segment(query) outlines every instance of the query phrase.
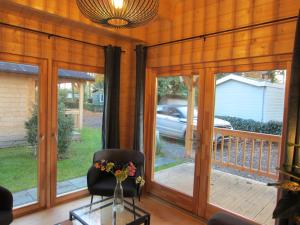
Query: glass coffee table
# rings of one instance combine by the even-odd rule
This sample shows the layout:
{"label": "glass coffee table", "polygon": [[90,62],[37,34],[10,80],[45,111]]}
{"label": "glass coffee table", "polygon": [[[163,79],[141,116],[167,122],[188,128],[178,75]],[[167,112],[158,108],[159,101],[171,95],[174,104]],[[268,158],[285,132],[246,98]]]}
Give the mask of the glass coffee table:
{"label": "glass coffee table", "polygon": [[70,221],[76,220],[78,223],[75,224],[92,225],[139,225],[143,224],[146,225],[150,225],[150,214],[126,200],[124,200],[124,211],[115,213],[112,208],[113,204],[113,197],[108,197],[110,198],[105,198],[99,201],[81,207],[73,210],[69,212],[70,217]]}

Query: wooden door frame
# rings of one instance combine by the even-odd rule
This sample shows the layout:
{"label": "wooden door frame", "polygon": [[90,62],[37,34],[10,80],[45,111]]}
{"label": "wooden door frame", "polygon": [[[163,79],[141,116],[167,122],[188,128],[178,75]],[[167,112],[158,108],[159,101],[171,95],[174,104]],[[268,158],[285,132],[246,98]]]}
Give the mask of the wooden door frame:
{"label": "wooden door frame", "polygon": [[[201,71],[197,69],[174,70],[160,71],[154,68],[147,68],[146,82],[145,93],[145,121],[144,125],[145,135],[145,146],[146,166],[145,170],[146,174],[145,178],[146,180],[146,191],[157,196],[162,198],[187,210],[196,213],[199,205],[194,203],[198,201],[198,193],[200,172],[200,168],[199,164],[195,161],[199,162],[200,156],[199,152],[200,144],[198,142],[198,149],[196,152],[195,158],[194,181],[193,196],[189,196],[178,191],[169,188],[153,181],[153,172],[154,162],[153,157],[154,159],[153,149],[155,145],[155,127],[156,119],[155,121],[156,109],[156,87],[156,81],[157,77],[170,76],[188,76],[199,75],[198,87],[202,87],[199,90],[198,105],[202,104],[204,99],[204,78]],[[202,129],[202,123],[203,113],[201,109],[198,112],[198,117],[199,117],[197,126],[199,131],[203,130]]]}
{"label": "wooden door frame", "polygon": [[[239,72],[256,71],[263,71],[281,69],[286,70],[286,80],[285,89],[283,123],[282,134],[281,149],[284,149],[285,143],[285,139],[287,131],[286,123],[287,119],[288,101],[288,95],[290,80],[290,72],[291,64],[289,60],[284,62],[272,63],[263,63],[235,66],[233,69],[231,66],[227,67],[221,67],[207,68],[206,79],[205,87],[210,87],[206,90],[205,97],[205,114],[206,118],[204,119],[207,131],[202,131],[209,136],[204,137],[203,146],[203,151],[206,153],[203,156],[204,162],[200,163],[204,168],[202,170],[202,178],[204,175],[205,179],[201,184],[204,183],[202,189],[200,185],[199,200],[200,198],[204,202],[201,207],[198,208],[198,215],[208,220],[215,212],[224,211],[228,212],[227,210],[217,206],[209,203],[210,175],[211,155],[211,151],[213,132],[213,125],[215,97],[215,78],[216,74],[221,73]],[[281,165],[284,161],[284,155],[282,150],[281,152],[280,161]],[[241,215],[235,214],[240,217],[250,221],[250,220],[246,218]],[[251,221],[252,223],[256,224],[255,222]],[[229,212],[233,214],[235,213]]]}
{"label": "wooden door frame", "polygon": [[38,91],[38,95],[39,116],[38,114],[39,122],[38,134],[39,144],[39,151],[37,163],[38,163],[38,169],[37,173],[38,175],[37,179],[38,181],[37,190],[37,194],[38,202],[18,207],[13,210],[14,217],[16,218],[21,216],[38,210],[46,207],[46,194],[47,190],[46,179],[45,180],[46,174],[46,145],[47,141],[46,132],[46,125],[47,109],[46,111],[47,103],[47,60],[40,58],[26,56],[14,54],[0,52],[0,61],[9,62],[19,64],[29,64],[37,66],[39,68],[38,79]]}
{"label": "wooden door frame", "polygon": [[57,98],[58,90],[57,86],[58,82],[58,69],[65,69],[70,70],[91,72],[95,73],[104,74],[104,67],[98,67],[80,64],[77,64],[59,61],[53,61],[52,78],[50,83],[51,89],[50,97],[51,97],[49,109],[51,109],[50,130],[50,134],[49,132],[50,138],[50,171],[49,170],[50,177],[50,207],[53,206],[75,200],[84,197],[88,196],[89,194],[87,189],[81,189],[70,192],[57,197],[56,187],[57,183],[57,140],[58,136],[57,131],[57,103],[58,105]]}
{"label": "wooden door frame", "polygon": [[[288,104],[288,92],[290,80],[290,55],[286,55],[282,58],[276,57],[259,58],[250,60],[246,59],[240,60],[240,65],[238,60],[234,61],[225,61],[218,65],[218,63],[198,65],[185,65],[184,70],[193,72],[200,75],[202,86],[199,86],[199,91],[202,90],[203,92],[199,93],[199,105],[203,104],[204,108],[203,112],[198,115],[203,122],[202,126],[198,127],[202,136],[199,149],[200,153],[195,159],[200,161],[198,162],[199,168],[195,172],[195,179],[198,179],[195,184],[194,190],[198,187],[198,195],[194,197],[195,202],[192,202],[180,193],[167,189],[161,185],[153,184],[152,179],[152,171],[153,163],[152,159],[154,139],[153,131],[155,128],[155,122],[153,108],[156,104],[155,100],[156,94],[155,84],[157,73],[165,73],[170,75],[180,73],[182,67],[147,68],[146,84],[145,91],[145,119],[144,123],[145,137],[146,173],[146,191],[164,199],[168,199],[173,204],[192,212],[205,219],[209,219],[213,214],[219,211],[227,211],[210,203],[209,202],[211,151],[213,131],[214,108],[215,88],[215,74],[220,73],[256,71],[282,69],[287,70],[284,109],[283,123],[281,149],[284,149],[287,129],[286,127]],[[282,150],[281,153],[280,163],[284,163],[284,155]],[[200,182],[200,176],[202,179]]]}

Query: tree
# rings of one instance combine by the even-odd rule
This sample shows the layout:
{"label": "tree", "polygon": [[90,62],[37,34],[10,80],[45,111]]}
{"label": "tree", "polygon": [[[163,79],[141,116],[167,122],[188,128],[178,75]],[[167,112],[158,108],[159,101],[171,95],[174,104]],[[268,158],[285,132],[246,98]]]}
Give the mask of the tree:
{"label": "tree", "polygon": [[183,81],[182,82],[179,76],[175,76],[177,77],[170,77],[164,78],[166,77],[160,78],[158,80],[158,86],[157,91],[159,100],[163,97],[176,97],[183,98],[187,96],[188,92],[186,87]]}
{"label": "tree", "polygon": [[[68,155],[69,146],[70,146],[72,139],[72,134],[74,127],[74,121],[72,116],[70,115],[65,115],[65,106],[62,100],[60,99],[59,98],[58,113],[58,144],[57,149],[58,147],[57,157],[60,159],[66,158]],[[34,105],[32,116],[29,120],[25,122],[25,127],[27,131],[27,141],[33,148],[33,153],[36,157],[37,152],[38,140],[38,109],[37,105]]]}
{"label": "tree", "polygon": [[277,83],[278,81],[276,77],[276,71],[272,70],[273,71],[269,71],[264,74],[266,75],[268,80],[272,83]]}

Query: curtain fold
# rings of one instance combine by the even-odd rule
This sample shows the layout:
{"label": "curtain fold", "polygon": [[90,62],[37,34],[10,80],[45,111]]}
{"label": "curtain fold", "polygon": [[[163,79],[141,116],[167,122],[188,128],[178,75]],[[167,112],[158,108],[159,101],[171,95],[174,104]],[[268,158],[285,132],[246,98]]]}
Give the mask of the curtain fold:
{"label": "curtain fold", "polygon": [[[287,140],[286,138],[287,143],[299,143],[300,141],[300,82],[300,16],[299,14],[297,25],[295,39],[294,50],[291,70],[291,74],[289,95],[287,123]],[[300,166],[299,163],[300,157],[300,153],[299,148],[296,148],[292,145],[287,145],[285,152],[285,162],[284,166],[286,170],[290,172],[294,171],[300,173],[300,169],[295,168],[296,165]]]}
{"label": "curtain fold", "polygon": [[[291,72],[290,86],[288,102],[287,130],[286,142],[285,155],[285,161],[283,167],[285,171],[300,175],[300,148],[294,145],[300,145],[300,12],[299,14],[297,24],[295,39]],[[297,223],[289,219],[281,219],[277,221],[277,224],[282,225],[293,225]],[[291,193],[285,191],[281,191],[281,195],[282,199],[287,198]]]}
{"label": "curtain fold", "polygon": [[105,47],[105,65],[104,88],[104,103],[102,125],[102,149],[115,148],[120,148],[119,119],[119,111],[120,79],[120,73],[121,51],[121,47],[114,47],[110,45]]}
{"label": "curtain fold", "polygon": [[144,150],[144,105],[145,87],[146,65],[147,49],[145,46],[141,45],[137,45],[136,48],[136,78],[135,111],[135,117],[134,134],[134,138],[133,149],[137,151],[143,152]]}

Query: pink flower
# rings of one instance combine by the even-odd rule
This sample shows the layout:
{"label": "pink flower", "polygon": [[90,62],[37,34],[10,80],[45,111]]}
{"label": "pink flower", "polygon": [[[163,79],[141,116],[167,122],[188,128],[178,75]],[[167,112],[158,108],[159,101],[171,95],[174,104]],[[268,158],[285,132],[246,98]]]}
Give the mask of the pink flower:
{"label": "pink flower", "polygon": [[136,172],[136,168],[132,162],[130,162],[128,166],[129,177],[130,176],[134,176]]}

